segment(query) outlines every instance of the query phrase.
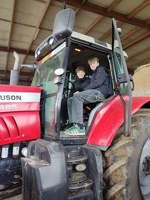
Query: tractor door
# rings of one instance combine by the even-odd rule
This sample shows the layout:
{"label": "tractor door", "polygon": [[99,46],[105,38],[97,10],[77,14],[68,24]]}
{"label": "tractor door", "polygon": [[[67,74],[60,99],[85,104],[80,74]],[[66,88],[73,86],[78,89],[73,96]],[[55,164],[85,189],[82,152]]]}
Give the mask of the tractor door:
{"label": "tractor door", "polygon": [[127,68],[125,59],[127,56],[127,54],[123,51],[120,39],[119,33],[119,29],[117,29],[116,22],[114,18],[112,21],[112,44],[113,60],[113,64],[115,72],[115,77],[116,89],[118,93],[120,96],[124,109],[124,133],[127,137],[129,135],[131,126],[131,117],[132,99],[132,92],[130,80],[130,76],[129,76]]}
{"label": "tractor door", "polygon": [[47,140],[50,138],[54,139],[59,139],[59,131],[60,111],[63,89],[65,80],[65,76],[68,58],[70,45],[70,37],[72,33],[75,19],[75,13],[72,9],[68,8],[61,11],[55,17],[52,35],[45,39],[38,47],[35,52],[35,56],[38,66],[33,81],[32,85],[37,85],[35,86],[41,87],[44,95],[43,99],[41,99],[41,114],[42,128],[43,138]]}

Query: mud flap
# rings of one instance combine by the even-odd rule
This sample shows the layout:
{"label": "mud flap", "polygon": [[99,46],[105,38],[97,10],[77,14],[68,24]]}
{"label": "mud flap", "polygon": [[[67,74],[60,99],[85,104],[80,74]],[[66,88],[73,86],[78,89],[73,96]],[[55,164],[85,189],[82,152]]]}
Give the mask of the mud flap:
{"label": "mud flap", "polygon": [[22,158],[21,160],[23,176],[23,180],[22,199],[25,200],[47,200],[49,199],[54,200],[58,199],[60,200],[64,200],[68,199],[68,192],[67,177],[66,166],[64,150],[61,144],[57,142],[42,140],[40,139],[35,142],[31,143],[28,150],[28,154],[27,158]]}
{"label": "mud flap", "polygon": [[93,188],[94,200],[103,200],[103,191],[104,187],[103,182],[103,167],[102,154],[100,150],[97,147],[85,145],[84,147],[87,155],[88,155],[88,173],[91,178],[92,176],[93,182]]}

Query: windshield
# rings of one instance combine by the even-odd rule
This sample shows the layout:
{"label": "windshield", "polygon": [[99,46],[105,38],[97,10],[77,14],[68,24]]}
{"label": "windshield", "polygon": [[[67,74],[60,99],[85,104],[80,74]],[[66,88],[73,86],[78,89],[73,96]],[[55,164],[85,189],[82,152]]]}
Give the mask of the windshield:
{"label": "windshield", "polygon": [[38,62],[38,66],[35,72],[35,74],[33,78],[32,85],[33,86],[41,86],[39,87],[43,88],[45,82],[46,83],[48,81],[52,81],[52,83],[55,76],[54,73],[55,69],[60,68],[62,67],[64,58],[65,48],[65,43],[64,43],[62,44],[49,54],[43,58],[43,59]]}
{"label": "windshield", "polygon": [[45,109],[45,117],[44,122],[45,120],[44,127],[44,135],[54,135],[55,133],[56,115],[55,106],[57,99],[58,85],[54,83],[54,79],[56,76],[54,72],[57,68],[62,68],[66,50],[66,45],[67,44],[63,43],[53,51],[38,62],[38,66],[37,68],[33,79],[32,86],[36,86],[40,87],[44,90],[46,94]]}

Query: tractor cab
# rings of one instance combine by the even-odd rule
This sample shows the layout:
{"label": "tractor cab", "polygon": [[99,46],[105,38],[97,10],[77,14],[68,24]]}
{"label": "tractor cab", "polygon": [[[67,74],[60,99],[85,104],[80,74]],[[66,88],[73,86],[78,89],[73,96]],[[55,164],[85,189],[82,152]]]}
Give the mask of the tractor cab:
{"label": "tractor cab", "polygon": [[[100,65],[101,65],[108,69],[108,70],[111,75],[111,64],[110,57],[111,53],[110,46],[105,46],[105,43],[100,44],[95,41],[92,41],[92,38],[88,37],[82,41],[82,34],[77,33],[73,32],[68,42],[69,44],[65,41],[59,46],[39,61],[37,63],[38,66],[36,70],[32,85],[35,86],[41,87],[45,94],[45,102],[44,111],[45,115],[43,115],[44,125],[44,137],[61,138],[65,143],[73,140],[76,141],[74,137],[70,137],[64,134],[63,133],[63,127],[68,124],[67,111],[67,99],[70,97],[71,91],[74,87],[74,81],[76,80],[76,76],[75,71],[78,66],[84,66],[86,72],[86,76],[90,79],[92,72],[87,62],[89,58],[94,56],[100,58]],[[93,108],[101,102],[97,102],[96,104],[88,104],[84,106],[84,114],[83,116],[85,125],[87,126],[88,121],[90,113]],[[86,139],[86,136],[82,137],[79,137],[79,140],[83,142],[80,143],[85,143]],[[88,126],[90,127],[90,123]]]}
{"label": "tractor cab", "polygon": [[[37,68],[33,80],[32,85],[42,88],[43,94],[42,118],[43,125],[42,129],[43,137],[48,140],[53,139],[60,139],[63,144],[85,144],[87,140],[87,136],[91,134],[90,132],[95,123],[97,113],[105,107],[110,101],[118,96],[120,96],[119,100],[125,105],[122,95],[130,96],[130,79],[127,85],[128,71],[125,72],[124,65],[125,61],[121,60],[128,56],[124,53],[119,45],[117,28],[113,28],[113,33],[114,41],[112,46],[109,44],[79,33],[73,32],[74,16],[74,11],[70,9],[66,9],[57,14],[54,24],[53,34],[43,41],[43,42],[37,49],[35,53],[35,57],[37,61]],[[88,59],[92,57],[98,57],[100,61],[100,65],[105,67],[109,71],[111,80],[110,86],[113,91],[104,102],[98,102],[95,104],[84,106],[84,113],[83,117],[87,132],[85,136],[76,137],[64,135],[62,126],[67,125],[68,119],[64,122],[64,116],[68,111],[63,109],[67,104],[67,100],[70,96],[69,95],[73,87],[73,83],[76,78],[75,71],[78,66],[83,66],[86,70],[86,76],[90,78],[92,73],[88,64]],[[127,107],[125,108],[126,112],[125,116],[128,128],[128,113],[129,115],[128,109],[132,109],[129,102],[131,98],[127,98]],[[65,24],[61,21],[65,19]],[[62,104],[65,100],[66,105]],[[115,24],[115,19],[112,23]]]}

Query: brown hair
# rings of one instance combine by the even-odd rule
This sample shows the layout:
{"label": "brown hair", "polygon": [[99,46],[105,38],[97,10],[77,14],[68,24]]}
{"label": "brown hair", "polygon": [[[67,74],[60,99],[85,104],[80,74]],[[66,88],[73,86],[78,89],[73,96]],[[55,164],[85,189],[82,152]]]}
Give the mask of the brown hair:
{"label": "brown hair", "polygon": [[99,63],[99,58],[95,57],[91,58],[88,59],[88,64],[90,64],[96,61]]}
{"label": "brown hair", "polygon": [[82,66],[78,66],[75,71],[77,75],[78,71],[84,71],[85,73],[85,68]]}

